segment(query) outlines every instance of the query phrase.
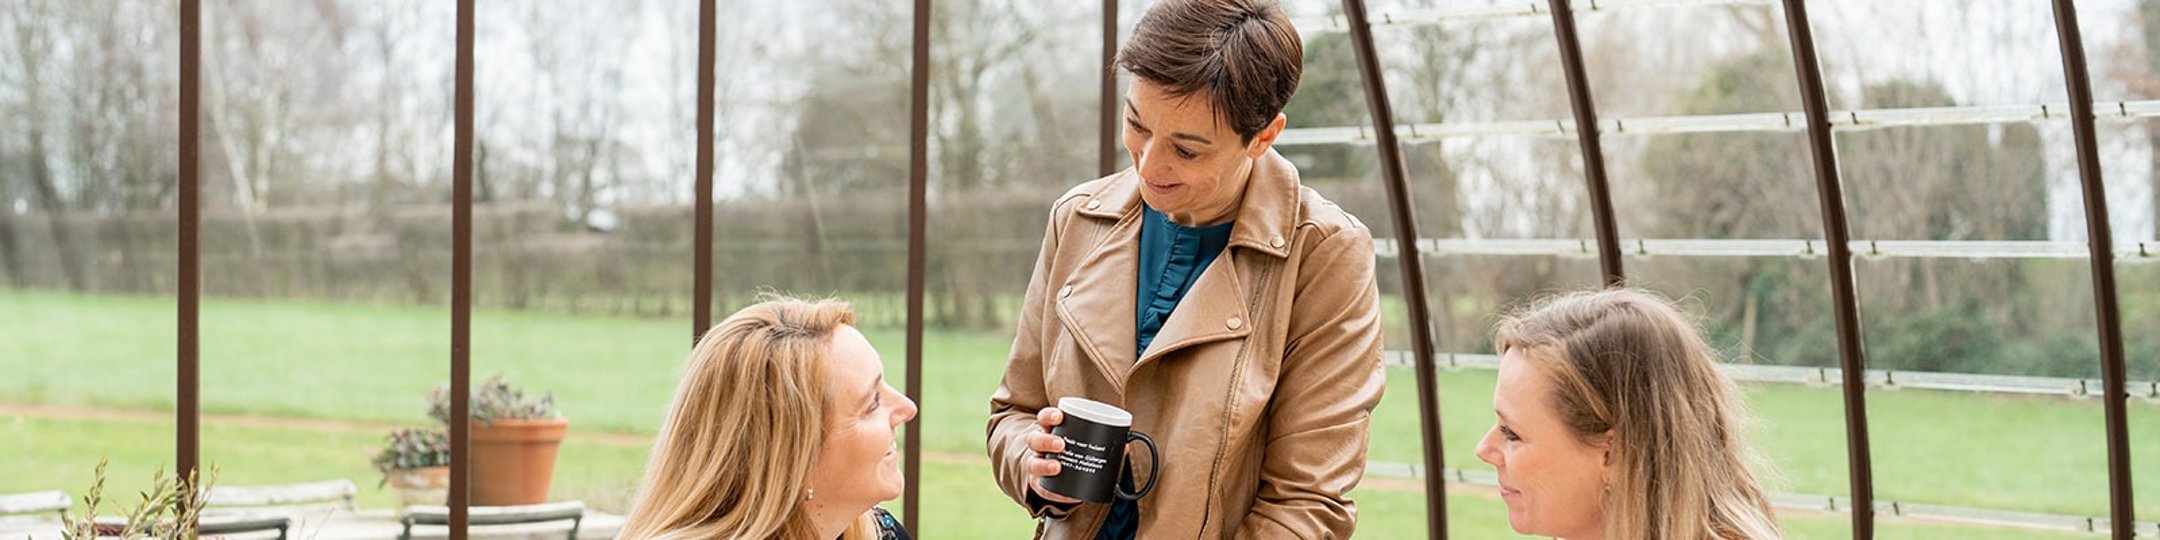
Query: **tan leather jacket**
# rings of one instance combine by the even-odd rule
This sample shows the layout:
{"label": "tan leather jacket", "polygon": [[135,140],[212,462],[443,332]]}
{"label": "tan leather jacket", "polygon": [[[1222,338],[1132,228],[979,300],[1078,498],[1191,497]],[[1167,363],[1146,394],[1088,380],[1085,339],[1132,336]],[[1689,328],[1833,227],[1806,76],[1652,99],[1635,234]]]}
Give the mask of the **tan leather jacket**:
{"label": "tan leather jacket", "polygon": [[[1029,495],[1021,459],[1028,451],[1022,436],[1035,430],[1036,412],[1069,395],[1120,405],[1134,413],[1134,428],[1151,436],[1163,453],[1159,481],[1140,504],[1140,538],[1349,538],[1356,522],[1356,507],[1347,494],[1362,479],[1371,411],[1382,396],[1381,333],[1371,233],[1354,217],[1299,183],[1294,166],[1271,150],[1256,162],[1225,253],[1203,271],[1144,354],[1135,359],[1136,280],[1141,209],[1138,180],[1131,170],[1079,185],[1056,201],[1026,297],[1007,371],[991,402],[987,448],[1000,487],[1041,521],[1036,537],[1093,539],[1107,512],[1107,504],[1053,505]],[[1132,445],[1136,481],[1146,483],[1147,457],[1143,446]]]}

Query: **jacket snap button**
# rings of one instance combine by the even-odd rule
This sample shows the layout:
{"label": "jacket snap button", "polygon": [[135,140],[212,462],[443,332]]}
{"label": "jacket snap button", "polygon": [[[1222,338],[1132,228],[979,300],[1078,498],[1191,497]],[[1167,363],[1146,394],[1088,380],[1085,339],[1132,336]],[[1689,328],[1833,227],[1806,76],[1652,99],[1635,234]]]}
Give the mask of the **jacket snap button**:
{"label": "jacket snap button", "polygon": [[1097,200],[1092,200],[1086,204],[1086,208],[1090,210],[1094,210],[1099,209],[1101,205],[1101,201]]}
{"label": "jacket snap button", "polygon": [[1074,289],[1073,286],[1067,285],[1062,288],[1059,294],[1062,297],[1068,297],[1072,294]]}
{"label": "jacket snap button", "polygon": [[1281,248],[1284,246],[1285,242],[1284,238],[1280,236],[1276,236],[1271,239],[1271,245],[1276,248]]}
{"label": "jacket snap button", "polygon": [[1233,315],[1226,322],[1227,329],[1236,330],[1242,326],[1242,319]]}

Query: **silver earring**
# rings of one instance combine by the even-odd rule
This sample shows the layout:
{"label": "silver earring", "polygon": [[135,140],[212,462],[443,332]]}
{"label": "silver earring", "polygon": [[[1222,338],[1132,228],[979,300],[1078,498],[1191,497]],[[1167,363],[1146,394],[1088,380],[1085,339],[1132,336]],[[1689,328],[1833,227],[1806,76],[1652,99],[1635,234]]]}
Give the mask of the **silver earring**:
{"label": "silver earring", "polygon": [[809,488],[806,492],[805,500],[814,500],[815,496],[815,488]]}

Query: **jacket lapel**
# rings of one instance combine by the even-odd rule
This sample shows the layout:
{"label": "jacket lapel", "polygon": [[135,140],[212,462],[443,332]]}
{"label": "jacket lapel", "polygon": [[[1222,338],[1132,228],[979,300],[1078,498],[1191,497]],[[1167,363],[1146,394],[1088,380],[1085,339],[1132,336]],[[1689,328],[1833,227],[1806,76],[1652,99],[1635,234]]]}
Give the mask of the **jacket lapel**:
{"label": "jacket lapel", "polygon": [[1212,342],[1246,337],[1256,323],[1248,311],[1250,279],[1257,277],[1240,275],[1240,261],[1248,257],[1286,258],[1288,251],[1288,240],[1298,217],[1300,185],[1295,168],[1275,151],[1271,150],[1256,160],[1225,252],[1206,269],[1180,302],[1138,363],[1144,364],[1181,349]]}
{"label": "jacket lapel", "polygon": [[1056,292],[1059,319],[1101,373],[1118,388],[1123,388],[1135,360],[1136,284],[1140,219],[1136,183],[1129,174],[1107,183],[1088,200],[1079,202],[1076,209],[1083,219],[1110,221],[1109,230],[1096,245],[1090,247]]}
{"label": "jacket lapel", "polygon": [[1227,251],[1206,268],[1166,321],[1137,364],[1145,364],[1178,350],[1206,343],[1243,337],[1249,334],[1254,323],[1247,312],[1244,287],[1236,268],[1237,249]]}

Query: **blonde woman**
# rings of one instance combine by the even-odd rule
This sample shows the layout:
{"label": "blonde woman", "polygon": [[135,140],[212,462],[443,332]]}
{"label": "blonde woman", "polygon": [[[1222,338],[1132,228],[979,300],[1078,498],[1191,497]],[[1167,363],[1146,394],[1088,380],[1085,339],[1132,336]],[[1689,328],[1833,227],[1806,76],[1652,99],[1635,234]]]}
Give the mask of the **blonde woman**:
{"label": "blonde woman", "polygon": [[721,539],[846,540],[909,538],[905,529],[876,504],[899,497],[905,484],[894,453],[895,430],[917,414],[916,405],[885,382],[880,357],[854,325],[852,308],[841,302],[775,298],[737,312],[706,333],[690,355],[621,536],[626,539]]}
{"label": "blonde woman", "polygon": [[1478,444],[1476,456],[1495,467],[1511,527],[1518,533],[1567,539],[1769,540],[1781,538],[1766,497],[1749,465],[1757,461],[1742,433],[1746,417],[1738,390],[1718,371],[1711,349],[1668,299],[1640,290],[1610,289],[1566,294],[1543,301],[1499,323],[1495,342],[1503,357],[1493,400],[1499,420]]}

